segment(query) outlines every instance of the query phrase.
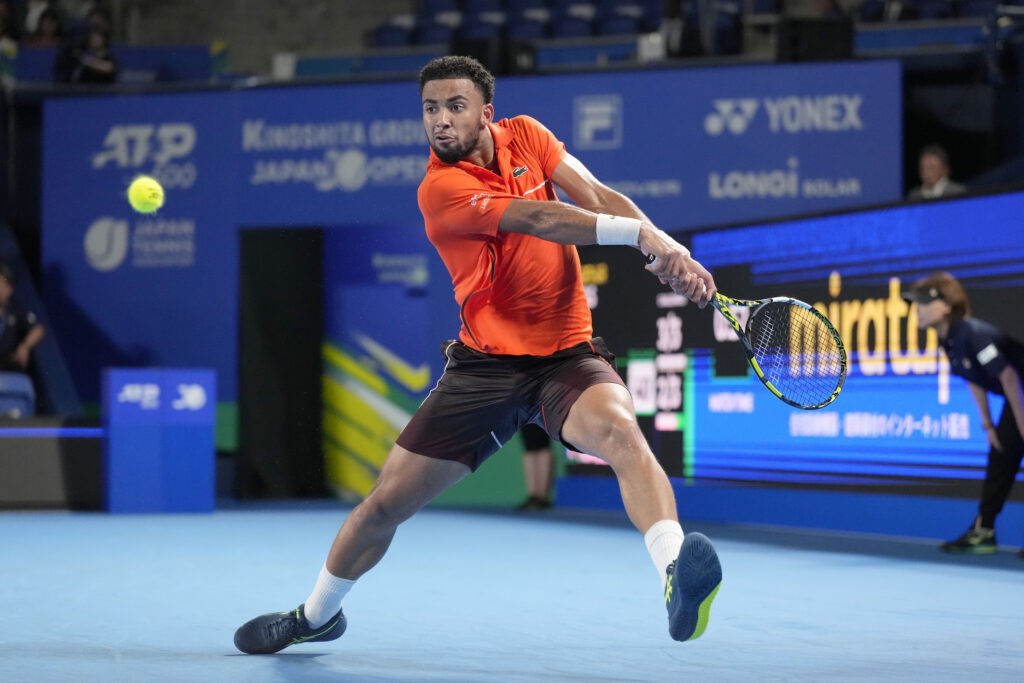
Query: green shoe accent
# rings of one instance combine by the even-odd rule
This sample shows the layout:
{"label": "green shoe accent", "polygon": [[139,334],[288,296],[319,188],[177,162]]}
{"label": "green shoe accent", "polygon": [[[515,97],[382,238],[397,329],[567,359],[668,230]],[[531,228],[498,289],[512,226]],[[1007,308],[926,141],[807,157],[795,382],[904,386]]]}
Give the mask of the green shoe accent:
{"label": "green shoe accent", "polygon": [[701,636],[706,629],[709,621],[711,604],[715,597],[721,585],[720,582],[701,604],[698,611],[698,619],[696,627],[693,634],[686,640],[693,640]]}

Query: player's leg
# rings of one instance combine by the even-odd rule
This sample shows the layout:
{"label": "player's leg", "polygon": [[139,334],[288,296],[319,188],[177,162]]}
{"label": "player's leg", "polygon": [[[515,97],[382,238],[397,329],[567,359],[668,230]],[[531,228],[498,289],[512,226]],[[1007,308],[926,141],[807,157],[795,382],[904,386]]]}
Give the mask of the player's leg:
{"label": "player's leg", "polygon": [[378,479],[365,499],[353,509],[338,532],[327,557],[326,567],[332,575],[353,581],[377,564],[388,548],[398,526],[447,489],[469,474],[470,468],[461,462],[427,457],[413,453],[396,444],[389,453]]}
{"label": "player's leg", "polygon": [[684,535],[678,521],[674,495],[668,478],[650,449],[637,423],[630,393],[621,383],[605,382],[590,386],[574,402],[561,428],[562,439],[578,449],[607,461],[617,476],[625,508],[632,522],[642,533],[656,568],[664,577],[666,606],[668,610],[670,635],[677,640],[684,641],[700,637],[706,628],[711,604],[721,583],[722,573],[717,554],[707,538],[698,532]]}
{"label": "player's leg", "polygon": [[246,623],[236,631],[234,641],[239,650],[251,654],[270,654],[293,644],[334,640],[344,633],[346,622],[340,603],[357,578],[376,565],[386,552],[398,526],[437,496],[471,472],[467,465],[457,461],[432,458],[416,454],[396,444],[389,453],[378,479],[366,498],[352,510],[336,536],[312,593],[302,605],[289,612],[264,614]]}

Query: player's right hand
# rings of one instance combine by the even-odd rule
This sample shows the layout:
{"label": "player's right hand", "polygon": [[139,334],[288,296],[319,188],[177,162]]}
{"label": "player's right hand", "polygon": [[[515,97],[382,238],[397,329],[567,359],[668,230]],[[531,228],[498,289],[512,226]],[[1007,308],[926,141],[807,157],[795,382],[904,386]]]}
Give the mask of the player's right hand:
{"label": "player's right hand", "polygon": [[683,295],[703,308],[711,301],[717,290],[713,277],[699,262],[692,258],[689,251],[665,233],[646,223],[641,228],[639,243],[641,250],[647,255],[648,265],[644,267],[663,283],[670,286],[675,293]]}

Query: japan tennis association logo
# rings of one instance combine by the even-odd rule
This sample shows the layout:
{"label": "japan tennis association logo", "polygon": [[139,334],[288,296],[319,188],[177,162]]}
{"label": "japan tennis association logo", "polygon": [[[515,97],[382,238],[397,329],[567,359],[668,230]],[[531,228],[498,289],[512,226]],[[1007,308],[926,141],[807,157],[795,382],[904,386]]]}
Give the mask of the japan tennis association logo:
{"label": "japan tennis association logo", "polygon": [[100,218],[93,222],[87,230],[83,242],[84,250],[87,262],[96,270],[102,272],[107,272],[115,269],[122,264],[127,254],[129,243],[129,226],[127,221],[107,216]]}

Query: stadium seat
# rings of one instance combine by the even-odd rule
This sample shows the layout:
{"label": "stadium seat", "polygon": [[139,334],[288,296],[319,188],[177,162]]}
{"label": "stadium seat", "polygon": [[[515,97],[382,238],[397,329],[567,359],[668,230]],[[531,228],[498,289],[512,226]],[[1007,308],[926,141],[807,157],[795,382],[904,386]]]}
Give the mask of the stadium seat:
{"label": "stadium seat", "polygon": [[32,381],[27,375],[16,372],[0,372],[0,417],[17,418],[35,415],[35,391]]}
{"label": "stadium seat", "polygon": [[870,23],[883,21],[884,17],[885,4],[884,0],[863,0],[860,5],[857,11],[857,16],[861,22]]}
{"label": "stadium seat", "polygon": [[453,40],[455,33],[454,29],[447,25],[434,22],[430,22],[419,25],[416,30],[416,42],[421,45],[433,45],[448,44]]}
{"label": "stadium seat", "polygon": [[640,31],[640,24],[636,18],[631,17],[618,14],[613,14],[604,17],[598,20],[595,25],[596,29],[595,33],[599,35],[620,35],[635,34]]}
{"label": "stadium seat", "polygon": [[713,27],[713,54],[724,55],[741,54],[743,45],[742,32],[742,6],[728,3],[717,3]]}
{"label": "stadium seat", "polygon": [[511,40],[536,40],[545,38],[547,35],[547,24],[530,19],[520,18],[514,21],[510,21],[505,28],[506,37]]}
{"label": "stadium seat", "polygon": [[[502,0],[463,0],[462,7],[463,14],[478,14],[482,12],[500,12],[504,10]],[[520,4],[513,1],[511,4]]]}
{"label": "stadium seat", "polygon": [[443,12],[451,12],[458,11],[459,9],[457,0],[420,0],[420,13],[426,15],[434,15]]}
{"label": "stadium seat", "polygon": [[985,17],[995,10],[997,3],[993,0],[960,0],[958,4],[958,15],[962,17]]}
{"label": "stadium seat", "polygon": [[402,27],[389,23],[385,23],[375,30],[373,36],[373,42],[376,47],[392,47],[407,46],[411,44],[411,31]]}
{"label": "stadium seat", "polygon": [[949,0],[914,0],[913,4],[917,6],[920,19],[943,19],[953,17],[953,3]]}
{"label": "stadium seat", "polygon": [[556,38],[583,37],[592,35],[592,21],[569,16],[552,21],[550,30],[551,36]]}

